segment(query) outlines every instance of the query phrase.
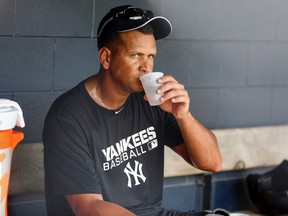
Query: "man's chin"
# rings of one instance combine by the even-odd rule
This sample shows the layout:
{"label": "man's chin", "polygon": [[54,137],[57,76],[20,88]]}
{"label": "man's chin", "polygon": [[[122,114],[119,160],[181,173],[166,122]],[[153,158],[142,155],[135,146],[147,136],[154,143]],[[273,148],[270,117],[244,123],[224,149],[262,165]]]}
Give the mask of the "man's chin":
{"label": "man's chin", "polygon": [[137,86],[137,88],[135,88],[134,92],[143,92],[144,90],[143,85],[142,87],[142,83],[141,85]]}

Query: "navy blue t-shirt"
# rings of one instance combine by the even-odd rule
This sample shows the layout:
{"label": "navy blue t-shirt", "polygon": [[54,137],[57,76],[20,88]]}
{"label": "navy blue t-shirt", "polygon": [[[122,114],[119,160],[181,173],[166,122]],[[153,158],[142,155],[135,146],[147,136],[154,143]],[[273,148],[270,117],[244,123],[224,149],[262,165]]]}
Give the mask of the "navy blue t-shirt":
{"label": "navy blue t-shirt", "polygon": [[157,106],[152,108],[143,98],[144,93],[132,93],[128,98],[123,107],[118,110],[108,110],[95,103],[86,90],[83,82],[77,86],[59,97],[52,105],[47,115],[43,133],[44,151],[45,185],[47,210],[50,215],[68,216],[73,214],[63,195],[71,194],[92,193],[102,194],[105,201],[113,202],[126,208],[138,215],[156,215],[161,209],[162,192],[163,188],[164,144],[172,148],[184,142],[177,123],[174,117]]}

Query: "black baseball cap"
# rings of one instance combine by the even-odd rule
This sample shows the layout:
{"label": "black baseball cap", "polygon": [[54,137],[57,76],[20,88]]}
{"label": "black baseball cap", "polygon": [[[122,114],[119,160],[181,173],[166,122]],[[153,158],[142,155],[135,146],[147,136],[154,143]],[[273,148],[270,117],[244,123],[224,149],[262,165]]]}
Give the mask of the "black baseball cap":
{"label": "black baseball cap", "polygon": [[126,32],[138,29],[144,26],[149,23],[153,29],[155,39],[158,40],[167,37],[172,31],[172,26],[169,20],[162,16],[154,16],[153,12],[149,10],[145,10],[140,8],[137,8],[131,5],[122,5],[124,6],[119,6],[111,9],[103,18],[100,23],[98,27],[97,34],[98,46],[112,33],[118,32],[118,33],[122,32]]}

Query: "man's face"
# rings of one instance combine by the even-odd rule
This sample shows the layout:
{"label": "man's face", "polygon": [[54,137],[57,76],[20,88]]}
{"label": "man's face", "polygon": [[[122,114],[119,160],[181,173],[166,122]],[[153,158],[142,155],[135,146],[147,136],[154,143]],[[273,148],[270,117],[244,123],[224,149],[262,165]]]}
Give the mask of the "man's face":
{"label": "man's face", "polygon": [[156,43],[154,35],[150,35],[144,34],[138,31],[134,30],[135,31],[124,32],[126,33],[120,33],[120,41],[118,41],[111,46],[110,64],[108,70],[109,71],[114,84],[119,88],[119,91],[123,91],[127,93],[143,91],[142,85],[139,79],[143,74],[148,73],[153,71],[154,62],[154,58],[156,54]]}

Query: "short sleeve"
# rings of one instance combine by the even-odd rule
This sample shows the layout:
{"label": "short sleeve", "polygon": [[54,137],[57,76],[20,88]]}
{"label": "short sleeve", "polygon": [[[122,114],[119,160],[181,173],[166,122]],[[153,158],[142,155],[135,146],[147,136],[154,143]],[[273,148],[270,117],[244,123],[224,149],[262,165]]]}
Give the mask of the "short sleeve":
{"label": "short sleeve", "polygon": [[176,120],[172,114],[168,113],[166,113],[165,118],[165,132],[164,130],[165,136],[165,143],[168,147],[172,148],[184,143],[184,141],[178,124]]}

